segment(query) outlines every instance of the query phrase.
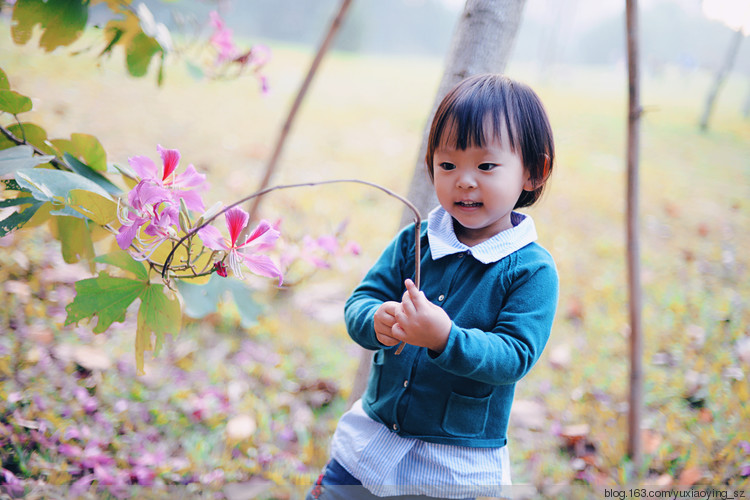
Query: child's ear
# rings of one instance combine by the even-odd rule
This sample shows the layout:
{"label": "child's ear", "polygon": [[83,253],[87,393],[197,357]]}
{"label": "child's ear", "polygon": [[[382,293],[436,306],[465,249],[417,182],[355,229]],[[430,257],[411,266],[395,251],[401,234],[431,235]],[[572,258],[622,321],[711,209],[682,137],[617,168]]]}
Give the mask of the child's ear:
{"label": "child's ear", "polygon": [[544,163],[542,169],[542,175],[540,179],[533,179],[528,169],[526,170],[529,175],[524,184],[523,190],[528,191],[534,191],[544,185],[549,176],[550,170],[550,158],[547,154],[543,154],[544,158]]}

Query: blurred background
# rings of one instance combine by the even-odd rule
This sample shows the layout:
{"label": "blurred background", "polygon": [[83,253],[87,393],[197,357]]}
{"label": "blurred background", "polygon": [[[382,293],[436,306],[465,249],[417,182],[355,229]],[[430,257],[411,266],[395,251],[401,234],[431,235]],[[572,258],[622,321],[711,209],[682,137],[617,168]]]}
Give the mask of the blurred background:
{"label": "blurred background", "polygon": [[[47,485],[70,485],[87,477],[92,492],[112,484],[176,487],[233,498],[295,498],[314,480],[328,456],[328,440],[345,406],[360,353],[343,328],[343,301],[398,229],[402,205],[368,188],[331,186],[275,193],[263,201],[262,216],[281,221],[284,238],[291,242],[333,233],[359,244],[361,253],[338,256],[326,270],[302,265],[286,271],[291,286],[279,289],[253,282],[252,300],[239,306],[231,299],[203,318],[185,318],[182,333],[167,341],[161,355],[146,362],[146,376],[135,377],[133,357],[134,314],[103,335],[94,336],[88,324],[64,326],[64,307],[74,296],[72,282],[89,272],[87,267],[62,264],[57,243],[43,226],[30,236],[10,235],[0,240],[0,275],[3,281],[0,350],[2,467],[17,479]],[[640,0],[642,76],[641,209],[645,352],[644,482],[650,485],[747,489],[750,472],[750,323],[748,257],[750,214],[750,42],[737,31],[744,2],[731,3],[727,22],[708,17],[699,0]],[[601,496],[601,488],[634,481],[626,456],[628,319],[625,268],[625,138],[627,111],[624,2],[609,0],[528,0],[506,74],[533,86],[547,106],[556,139],[557,167],[542,202],[531,209],[542,243],[555,257],[561,280],[560,303],[550,342],[538,365],[519,386],[509,433],[514,483],[528,485],[527,497],[555,497],[571,486],[581,498]],[[154,64],[145,79],[128,77],[121,53],[99,59],[101,27],[108,19],[105,5],[93,7],[89,31],[75,46],[46,54],[34,43],[13,45],[8,4],[0,21],[0,65],[16,90],[34,98],[28,121],[43,123],[51,138],[86,132],[100,138],[110,162],[125,164],[132,155],[157,157],[156,144],[181,150],[182,161],[207,174],[211,187],[206,203],[233,201],[254,192],[290,105],[339,2],[331,0],[245,0],[241,2],[184,0],[177,2],[145,1],[157,21],[167,25],[181,50],[167,58],[163,85],[156,86]],[[291,131],[273,184],[355,177],[404,193],[419,162],[417,154],[462,2],[427,0],[355,1],[331,51],[323,61]],[[208,33],[211,10],[218,10],[240,46],[267,45],[272,56],[263,69],[269,89],[264,95],[256,78],[206,79],[185,63],[193,38]],[[740,40],[704,131],[699,125],[715,79],[736,39]]]}

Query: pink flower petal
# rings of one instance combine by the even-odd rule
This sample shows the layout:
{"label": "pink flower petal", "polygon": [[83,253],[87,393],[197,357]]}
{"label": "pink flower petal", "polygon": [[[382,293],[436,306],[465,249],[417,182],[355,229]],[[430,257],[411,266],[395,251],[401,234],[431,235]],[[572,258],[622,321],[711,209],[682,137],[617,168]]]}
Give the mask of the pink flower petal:
{"label": "pink flower petal", "polygon": [[283,279],[282,273],[269,257],[264,255],[248,255],[238,251],[240,257],[241,257],[248,268],[255,274],[271,278],[279,277],[279,286],[281,286]]}
{"label": "pink flower petal", "polygon": [[227,251],[230,249],[225,239],[222,235],[219,230],[212,226],[206,226],[198,231],[198,235],[205,246],[214,250],[222,250]]}
{"label": "pink flower petal", "polygon": [[249,214],[239,207],[234,207],[225,213],[226,224],[229,231],[231,243],[232,247],[236,247],[236,242],[240,233],[245,227],[249,219]]}
{"label": "pink flower petal", "polygon": [[246,252],[254,252],[263,251],[272,248],[280,235],[279,231],[275,230],[267,220],[261,220],[256,229],[252,232],[244,243],[238,246],[246,248]]}
{"label": "pink flower petal", "polygon": [[224,29],[225,25],[222,19],[217,11],[211,11],[209,14],[211,26],[218,30],[220,30]]}
{"label": "pink flower petal", "polygon": [[206,180],[206,175],[198,173],[194,166],[190,164],[183,173],[176,175],[170,186],[176,189],[207,189]]}
{"label": "pink flower petal", "polygon": [[173,195],[177,204],[180,198],[184,200],[187,208],[194,211],[201,212],[205,210],[204,204],[202,199],[199,193],[195,191],[191,190],[174,190]]}
{"label": "pink flower petal", "polygon": [[165,201],[171,200],[171,196],[170,191],[150,180],[142,180],[134,187],[128,195],[128,203],[137,210],[143,210],[152,205]]}
{"label": "pink flower petal", "polygon": [[136,236],[141,226],[145,221],[145,219],[137,219],[133,224],[129,225],[125,225],[121,226],[116,236],[116,240],[119,246],[123,250],[127,250],[131,245],[133,240]]}
{"label": "pink flower petal", "polygon": [[157,149],[162,159],[163,165],[162,181],[166,181],[169,177],[175,170],[179,162],[180,158],[180,154],[178,150],[174,149],[164,149],[161,145],[157,145]]}
{"label": "pink flower petal", "polygon": [[159,179],[160,181],[161,176],[158,168],[151,159],[145,156],[136,156],[128,158],[128,163],[138,176],[142,179]]}

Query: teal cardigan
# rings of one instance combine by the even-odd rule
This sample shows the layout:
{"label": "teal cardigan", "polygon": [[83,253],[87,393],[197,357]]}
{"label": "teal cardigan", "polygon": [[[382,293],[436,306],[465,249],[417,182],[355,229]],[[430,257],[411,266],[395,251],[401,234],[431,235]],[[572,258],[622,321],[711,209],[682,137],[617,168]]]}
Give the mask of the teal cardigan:
{"label": "teal cardigan", "polygon": [[483,264],[466,252],[432,260],[424,221],[422,228],[421,288],[431,302],[442,307],[453,322],[445,350],[439,354],[422,347],[406,345],[401,354],[395,355],[395,348],[382,346],[376,338],[373,321],[374,312],[384,301],[400,301],[405,290],[404,280],[414,277],[414,224],[404,228],[390,244],[346,302],[345,318],[349,336],[364,348],[375,351],[368,386],[362,398],[363,408],[369,416],[400,435],[430,442],[473,447],[503,447],[507,442],[507,428],[516,382],[526,375],[539,358],[548,340],[557,303],[558,279],[555,265],[549,253],[538,244],[531,243],[494,263]]}

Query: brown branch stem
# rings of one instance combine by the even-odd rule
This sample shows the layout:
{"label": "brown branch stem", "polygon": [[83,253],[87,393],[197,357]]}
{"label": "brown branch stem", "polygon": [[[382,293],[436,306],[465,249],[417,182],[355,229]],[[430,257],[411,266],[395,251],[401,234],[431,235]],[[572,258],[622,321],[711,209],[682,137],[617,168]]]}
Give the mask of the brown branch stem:
{"label": "brown branch stem", "polygon": [[170,265],[176,250],[184,241],[193,236],[201,229],[211,223],[218,217],[234,207],[256,198],[274,191],[300,187],[309,187],[341,183],[355,183],[375,188],[400,201],[410,209],[414,213],[415,233],[415,284],[420,288],[421,267],[420,263],[421,259],[420,234],[421,222],[421,217],[418,210],[409,200],[386,188],[377,184],[357,179],[336,179],[332,180],[282,185],[278,185],[260,190],[237,201],[229,205],[211,217],[206,220],[200,225],[192,229],[177,242],[174,247],[165,260],[162,269],[162,278],[166,280],[170,269]]}
{"label": "brown branch stem", "polygon": [[[24,139],[21,139],[17,137],[8,129],[1,125],[0,126],[0,132],[4,136],[9,140],[17,145],[27,145],[31,147],[35,153],[41,156],[50,156],[38,148]],[[67,170],[68,168],[59,160],[56,158],[49,162],[58,169]],[[18,122],[19,126],[23,129],[22,123]]]}

